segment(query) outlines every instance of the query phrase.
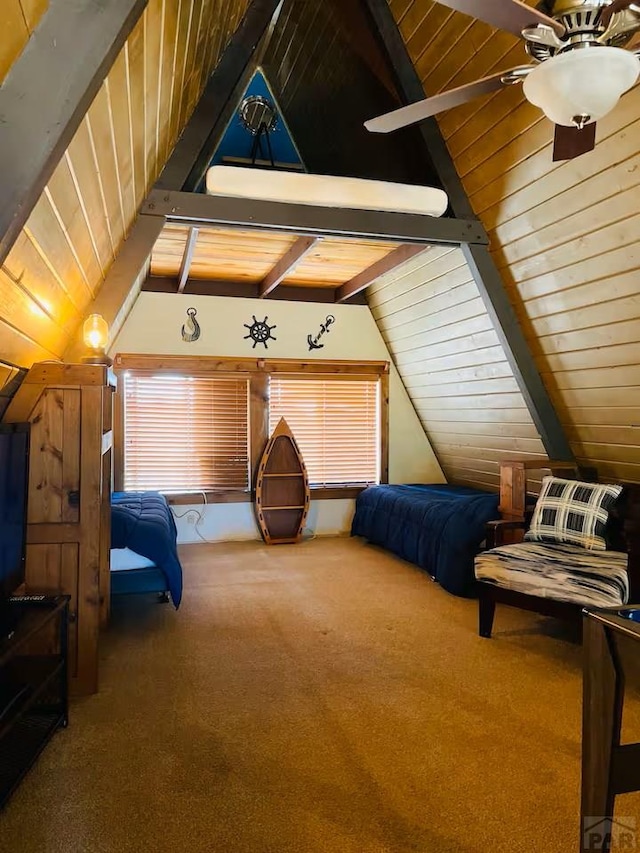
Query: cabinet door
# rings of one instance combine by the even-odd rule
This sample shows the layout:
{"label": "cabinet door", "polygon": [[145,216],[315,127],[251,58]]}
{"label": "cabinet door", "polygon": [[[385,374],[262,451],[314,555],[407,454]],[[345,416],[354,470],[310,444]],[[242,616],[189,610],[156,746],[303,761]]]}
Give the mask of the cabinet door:
{"label": "cabinet door", "polygon": [[79,518],[78,492],[80,484],[80,391],[76,389],[64,389],[48,388],[42,394],[31,419],[31,439],[28,518],[29,524],[57,523],[62,522],[77,523]]}

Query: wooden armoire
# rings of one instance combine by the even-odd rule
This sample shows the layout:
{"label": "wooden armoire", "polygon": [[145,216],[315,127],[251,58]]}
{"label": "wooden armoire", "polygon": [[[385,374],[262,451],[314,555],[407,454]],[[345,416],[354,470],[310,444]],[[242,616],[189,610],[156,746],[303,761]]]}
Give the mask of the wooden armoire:
{"label": "wooden armoire", "polygon": [[31,422],[26,569],[26,592],[62,592],[70,595],[69,657],[70,687],[75,694],[95,693],[98,686],[98,643],[100,628],[108,620],[110,579],[109,574],[111,474],[112,462],[112,404],[116,378],[105,364],[66,364],[42,362],[32,366],[4,414],[3,422]]}

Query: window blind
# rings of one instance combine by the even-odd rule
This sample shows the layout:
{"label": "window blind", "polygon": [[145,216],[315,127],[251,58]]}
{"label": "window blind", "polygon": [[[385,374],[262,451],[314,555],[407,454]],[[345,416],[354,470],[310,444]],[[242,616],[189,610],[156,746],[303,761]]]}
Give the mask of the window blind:
{"label": "window blind", "polygon": [[337,379],[323,377],[303,379],[273,375],[270,379],[269,406],[269,425],[271,433],[281,417],[285,418],[297,441],[308,471],[310,485],[317,486],[367,485],[379,482],[380,456],[379,405],[379,380],[345,377]]}
{"label": "window blind", "polygon": [[248,488],[248,379],[240,377],[209,377],[126,373],[124,379],[124,486],[125,490],[205,491],[217,488]]}

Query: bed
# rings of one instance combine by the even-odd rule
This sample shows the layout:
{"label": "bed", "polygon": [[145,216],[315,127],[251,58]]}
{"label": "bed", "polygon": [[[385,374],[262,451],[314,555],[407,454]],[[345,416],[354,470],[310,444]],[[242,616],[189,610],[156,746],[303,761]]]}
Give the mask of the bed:
{"label": "bed", "polygon": [[364,537],[371,543],[382,547],[425,570],[450,593],[461,596],[471,596],[474,590],[474,558],[485,536],[486,522],[500,517],[498,509],[499,495],[464,486],[444,485],[407,484],[371,486],[358,495],[351,534]]}
{"label": "bed", "polygon": [[206,190],[208,194],[295,204],[305,204],[354,209],[390,211],[408,213],[438,217],[444,214],[448,205],[448,195],[441,189],[419,185],[413,185],[350,177],[267,170],[234,166],[217,165],[209,168],[206,177]]}
{"label": "bed", "polygon": [[182,596],[182,570],[177,552],[175,520],[164,496],[157,492],[114,492],[111,499],[111,594],[159,593],[166,597],[170,596],[177,610]]}

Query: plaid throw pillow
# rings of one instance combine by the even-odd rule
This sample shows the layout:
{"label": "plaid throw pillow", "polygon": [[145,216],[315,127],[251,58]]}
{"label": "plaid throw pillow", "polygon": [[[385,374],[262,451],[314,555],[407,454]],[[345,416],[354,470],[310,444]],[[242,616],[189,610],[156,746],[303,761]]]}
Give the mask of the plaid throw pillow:
{"label": "plaid throw pillow", "polygon": [[544,477],[542,488],[535,507],[531,525],[524,538],[529,541],[536,541],[571,544],[594,550],[606,550],[606,543],[604,533],[609,510],[621,492],[622,485],[595,484],[550,477]]}

